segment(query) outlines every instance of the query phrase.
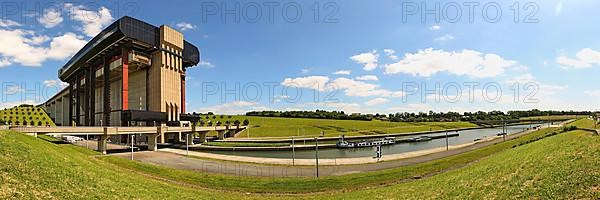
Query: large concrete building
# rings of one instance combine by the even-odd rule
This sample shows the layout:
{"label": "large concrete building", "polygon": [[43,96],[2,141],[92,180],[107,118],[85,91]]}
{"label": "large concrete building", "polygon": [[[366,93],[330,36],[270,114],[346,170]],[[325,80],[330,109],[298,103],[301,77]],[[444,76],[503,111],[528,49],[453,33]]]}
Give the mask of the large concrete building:
{"label": "large concrete building", "polygon": [[130,17],[123,17],[112,24],[96,36],[69,60],[58,72],[59,78],[70,85],[41,105],[57,125],[68,126],[103,126],[156,125],[172,121],[179,121],[181,114],[186,112],[185,103],[186,99],[185,86],[186,69],[199,63],[199,51],[197,47],[184,40],[183,34],[165,25],[158,27]]}

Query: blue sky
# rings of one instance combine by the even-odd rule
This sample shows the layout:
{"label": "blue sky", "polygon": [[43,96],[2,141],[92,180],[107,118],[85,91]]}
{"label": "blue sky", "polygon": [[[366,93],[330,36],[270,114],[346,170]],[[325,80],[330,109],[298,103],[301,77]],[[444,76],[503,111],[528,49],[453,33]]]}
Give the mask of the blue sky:
{"label": "blue sky", "polygon": [[[189,111],[237,114],[252,110],[343,110],[347,112],[390,113],[396,112],[441,111],[511,110],[520,109],[599,110],[600,90],[594,84],[600,65],[599,15],[596,10],[600,2],[590,0],[570,1],[483,1],[473,8],[473,23],[469,19],[468,2],[429,1],[278,1],[271,22],[268,6],[275,1],[238,1],[240,8],[235,10],[236,1],[173,1],[167,2],[130,1],[126,2],[108,1],[79,3],[34,1],[23,3],[19,1],[3,3],[0,31],[0,78],[3,82],[1,107],[8,107],[22,103],[42,102],[64,84],[58,81],[57,70],[83,45],[104,27],[126,14],[156,25],[165,24],[180,30],[186,39],[201,48],[201,65],[188,69],[187,106]],[[440,5],[437,22],[434,14],[421,15],[425,7],[430,11],[436,4]],[[460,19],[456,17],[456,4],[461,8]],[[217,85],[219,92],[207,91],[209,87]],[[495,15],[496,7],[502,10],[502,16]],[[256,5],[261,8],[259,19],[256,10]],[[16,11],[5,5],[16,5]],[[415,5],[419,11],[409,12]],[[315,22],[315,10],[319,13]],[[298,8],[303,15],[297,15]]]}

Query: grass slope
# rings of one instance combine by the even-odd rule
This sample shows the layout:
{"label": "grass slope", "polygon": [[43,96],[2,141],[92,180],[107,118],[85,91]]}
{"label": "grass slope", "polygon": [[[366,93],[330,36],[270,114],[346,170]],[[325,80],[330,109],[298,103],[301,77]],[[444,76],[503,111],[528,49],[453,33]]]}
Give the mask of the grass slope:
{"label": "grass slope", "polygon": [[8,109],[0,110],[0,121],[2,121],[12,125],[33,126],[55,126],[55,125],[50,118],[42,108],[36,107],[20,106]]}
{"label": "grass slope", "polygon": [[449,172],[421,180],[382,188],[346,193],[339,195],[327,195],[314,197],[321,199],[350,199],[360,197],[368,197],[378,199],[394,198],[399,199],[560,199],[583,198],[596,199],[600,198],[600,138],[584,131],[574,131],[561,134],[503,152],[461,169]]}
{"label": "grass slope", "polygon": [[[226,120],[232,122],[238,119],[241,123],[244,119],[249,119],[251,128],[250,133],[250,137],[275,137],[304,136],[317,136],[324,132],[326,136],[335,136],[344,135],[348,136],[357,135],[370,135],[390,133],[398,133],[420,131],[436,130],[471,127],[475,127],[477,125],[467,122],[417,122],[413,123],[407,122],[388,122],[377,120],[369,121],[347,120],[335,120],[319,119],[297,118],[263,117],[249,116],[226,116],[222,119],[218,115],[216,119],[209,118],[212,121],[221,121],[223,124]],[[248,137],[248,131],[244,131],[237,136],[243,138]]]}
{"label": "grass slope", "polygon": [[[73,145],[58,145],[13,132],[0,132],[0,199],[13,198],[20,199],[43,198],[74,199],[105,199],[109,198],[130,199],[189,199],[194,198],[209,199],[254,198],[258,199],[273,198],[361,199],[452,198],[460,199],[485,198],[600,198],[600,137],[583,131],[575,131],[548,137],[554,131],[546,129],[518,139],[443,159],[417,165],[390,170],[317,179],[306,178],[296,179],[257,178],[214,175],[182,170],[176,170],[149,165],[109,156],[98,158],[96,153]],[[299,196],[267,196],[243,193],[252,191],[275,193],[329,191],[336,192],[323,194],[311,194]],[[431,174],[437,172],[444,173],[419,180],[402,183],[397,182],[415,176]],[[130,169],[146,174],[133,173]],[[171,181],[164,181],[165,177]]]}

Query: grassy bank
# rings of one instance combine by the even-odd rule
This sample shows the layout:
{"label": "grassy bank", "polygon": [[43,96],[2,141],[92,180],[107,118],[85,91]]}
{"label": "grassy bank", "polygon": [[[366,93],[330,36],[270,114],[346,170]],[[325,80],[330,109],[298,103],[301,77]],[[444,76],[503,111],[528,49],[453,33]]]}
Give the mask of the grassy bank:
{"label": "grassy bank", "polygon": [[572,131],[567,133],[561,134],[532,143],[502,152],[461,169],[445,173],[425,179],[382,188],[332,195],[323,195],[311,197],[321,199],[352,199],[358,197],[368,197],[376,199],[386,199],[391,197],[399,199],[596,199],[600,198],[600,138],[583,131]]}
{"label": "grassy bank", "polygon": [[252,137],[280,137],[303,136],[319,136],[323,131],[326,136],[335,136],[344,135],[348,136],[357,135],[371,135],[391,133],[397,133],[421,131],[450,129],[457,128],[475,127],[477,125],[467,122],[389,122],[377,120],[369,121],[347,120],[336,120],[318,119],[296,118],[262,117],[247,116],[226,116],[223,118],[218,117],[215,119],[210,118],[211,121],[233,121],[237,120],[242,121],[247,118],[250,122],[251,129],[240,133],[237,137],[245,138],[249,136]]}
{"label": "grassy bank", "polygon": [[131,162],[125,159],[114,157],[103,157],[103,159],[118,166],[169,179],[177,180],[202,187],[212,187],[220,189],[226,189],[244,192],[264,192],[287,193],[299,193],[333,191],[348,190],[355,190],[367,187],[375,187],[383,185],[388,185],[416,177],[420,177],[445,171],[451,169],[463,166],[480,159],[525,143],[536,138],[542,137],[553,133],[556,129],[544,129],[519,138],[465,153],[433,161],[405,167],[380,171],[321,178],[320,179],[310,178],[261,178],[237,177],[222,175],[206,174],[184,170],[179,170],[136,162]]}

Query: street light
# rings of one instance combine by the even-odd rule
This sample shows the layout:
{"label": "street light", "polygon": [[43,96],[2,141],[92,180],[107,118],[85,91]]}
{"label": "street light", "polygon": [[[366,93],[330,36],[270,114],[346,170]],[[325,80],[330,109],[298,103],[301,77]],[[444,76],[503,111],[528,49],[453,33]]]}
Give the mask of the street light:
{"label": "street light", "polygon": [[315,140],[316,144],[315,142],[316,154],[315,158],[316,160],[316,175],[318,179],[319,177],[319,162],[318,158],[319,160],[318,145],[318,139],[319,138],[315,137]]}
{"label": "street light", "polygon": [[293,158],[292,162],[293,160],[292,164],[295,165],[295,143],[294,136],[292,136],[292,160]]}
{"label": "street light", "polygon": [[131,138],[131,142],[130,140],[131,144],[131,160],[135,159],[133,158],[134,146],[134,141],[133,143],[134,139],[134,135],[132,133]]}

